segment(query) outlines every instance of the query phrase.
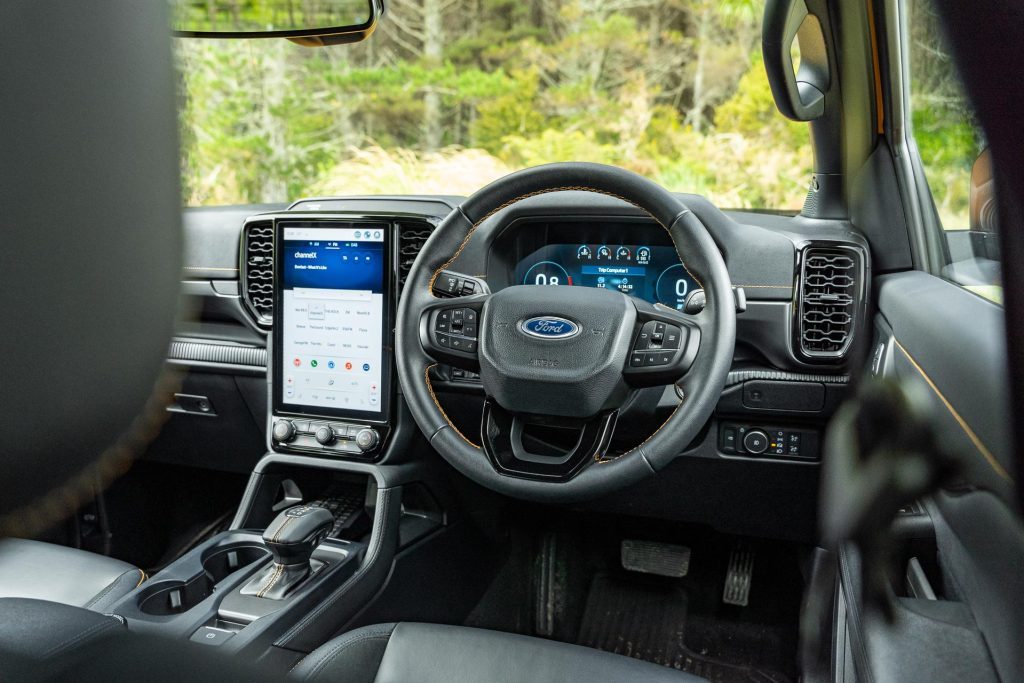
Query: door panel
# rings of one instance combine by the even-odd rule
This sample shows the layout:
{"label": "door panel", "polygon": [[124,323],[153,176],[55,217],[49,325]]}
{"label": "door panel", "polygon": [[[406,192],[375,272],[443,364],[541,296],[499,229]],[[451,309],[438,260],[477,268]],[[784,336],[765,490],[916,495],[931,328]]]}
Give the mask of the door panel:
{"label": "door panel", "polygon": [[[937,562],[941,572],[940,601],[966,605],[1001,680],[1019,680],[1024,670],[1024,541],[1024,527],[1015,505],[1013,459],[1003,309],[949,282],[918,271],[879,277],[877,283],[880,339],[876,339],[871,371],[917,387],[932,403],[939,440],[965,464],[959,484],[935,495],[926,506],[935,529]],[[851,625],[851,629],[871,629],[870,624]]]}

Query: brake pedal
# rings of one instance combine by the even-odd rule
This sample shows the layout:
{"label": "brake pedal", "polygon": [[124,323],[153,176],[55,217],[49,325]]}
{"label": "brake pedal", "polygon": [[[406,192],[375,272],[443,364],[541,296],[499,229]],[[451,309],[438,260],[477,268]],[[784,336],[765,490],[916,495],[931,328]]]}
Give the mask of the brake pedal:
{"label": "brake pedal", "polygon": [[637,540],[623,540],[621,544],[621,563],[626,570],[675,578],[685,577],[688,572],[691,552],[690,547],[657,542]]}
{"label": "brake pedal", "polygon": [[751,587],[755,553],[746,543],[738,542],[733,548],[730,554],[729,562],[722,599],[725,604],[747,606]]}

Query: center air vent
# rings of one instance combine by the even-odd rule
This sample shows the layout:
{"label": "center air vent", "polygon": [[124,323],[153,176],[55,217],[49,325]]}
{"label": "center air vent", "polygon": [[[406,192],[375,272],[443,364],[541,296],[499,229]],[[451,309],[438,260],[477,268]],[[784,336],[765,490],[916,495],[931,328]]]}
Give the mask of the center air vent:
{"label": "center air vent", "polygon": [[270,220],[247,223],[243,228],[242,253],[243,267],[242,271],[243,279],[242,283],[245,303],[260,325],[264,327],[270,327],[272,323],[273,307],[273,267],[274,261],[273,224]]}
{"label": "center air vent", "polygon": [[405,283],[413,264],[423,245],[430,236],[433,228],[428,223],[413,222],[402,222],[399,227],[399,278],[400,288],[404,287]]}
{"label": "center air vent", "polygon": [[805,356],[812,358],[841,358],[848,350],[853,337],[861,285],[860,254],[852,249],[811,247],[804,250],[799,291],[798,322],[798,334],[800,349]]}

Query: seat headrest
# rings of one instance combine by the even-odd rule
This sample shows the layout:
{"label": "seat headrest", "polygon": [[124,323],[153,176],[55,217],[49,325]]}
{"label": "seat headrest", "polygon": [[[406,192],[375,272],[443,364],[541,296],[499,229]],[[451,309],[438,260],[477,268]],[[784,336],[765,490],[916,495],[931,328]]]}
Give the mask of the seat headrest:
{"label": "seat headrest", "polygon": [[112,474],[124,464],[115,457],[96,465],[101,454],[121,456],[156,427],[158,409],[148,419],[136,420],[154,389],[164,363],[180,287],[181,215],[174,73],[167,3],[129,0],[4,0],[0,6],[0,275],[3,373],[0,382],[0,531],[19,532],[73,510],[79,489],[100,474]]}

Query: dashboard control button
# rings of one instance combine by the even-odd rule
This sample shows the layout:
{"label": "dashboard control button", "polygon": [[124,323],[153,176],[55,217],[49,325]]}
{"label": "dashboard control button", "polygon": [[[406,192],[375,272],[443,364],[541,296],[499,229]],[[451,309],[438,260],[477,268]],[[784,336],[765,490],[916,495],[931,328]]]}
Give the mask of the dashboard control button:
{"label": "dashboard control button", "polygon": [[462,285],[461,279],[454,275],[448,273],[444,273],[436,279],[433,288],[438,293],[454,296],[460,292]]}
{"label": "dashboard control button", "polygon": [[294,438],[296,430],[294,424],[288,420],[277,420],[273,426],[273,436],[276,441],[285,443],[290,441]]}
{"label": "dashboard control button", "polygon": [[359,430],[355,438],[356,445],[361,451],[365,452],[371,450],[376,447],[379,442],[379,437],[376,431],[372,429],[365,428]]}
{"label": "dashboard control button", "polygon": [[743,445],[747,452],[758,455],[763,453],[768,449],[769,441],[767,434],[761,430],[755,429],[747,432],[743,439]]}
{"label": "dashboard control button", "polygon": [[465,279],[463,283],[461,290],[461,295],[472,295],[475,291],[475,283],[471,280]]}
{"label": "dashboard control button", "polygon": [[335,442],[336,438],[334,431],[331,427],[325,425],[318,428],[315,434],[316,441],[322,445],[327,446],[331,445]]}
{"label": "dashboard control button", "polygon": [[729,452],[735,452],[736,446],[736,430],[732,428],[725,428],[723,432],[723,450]]}

